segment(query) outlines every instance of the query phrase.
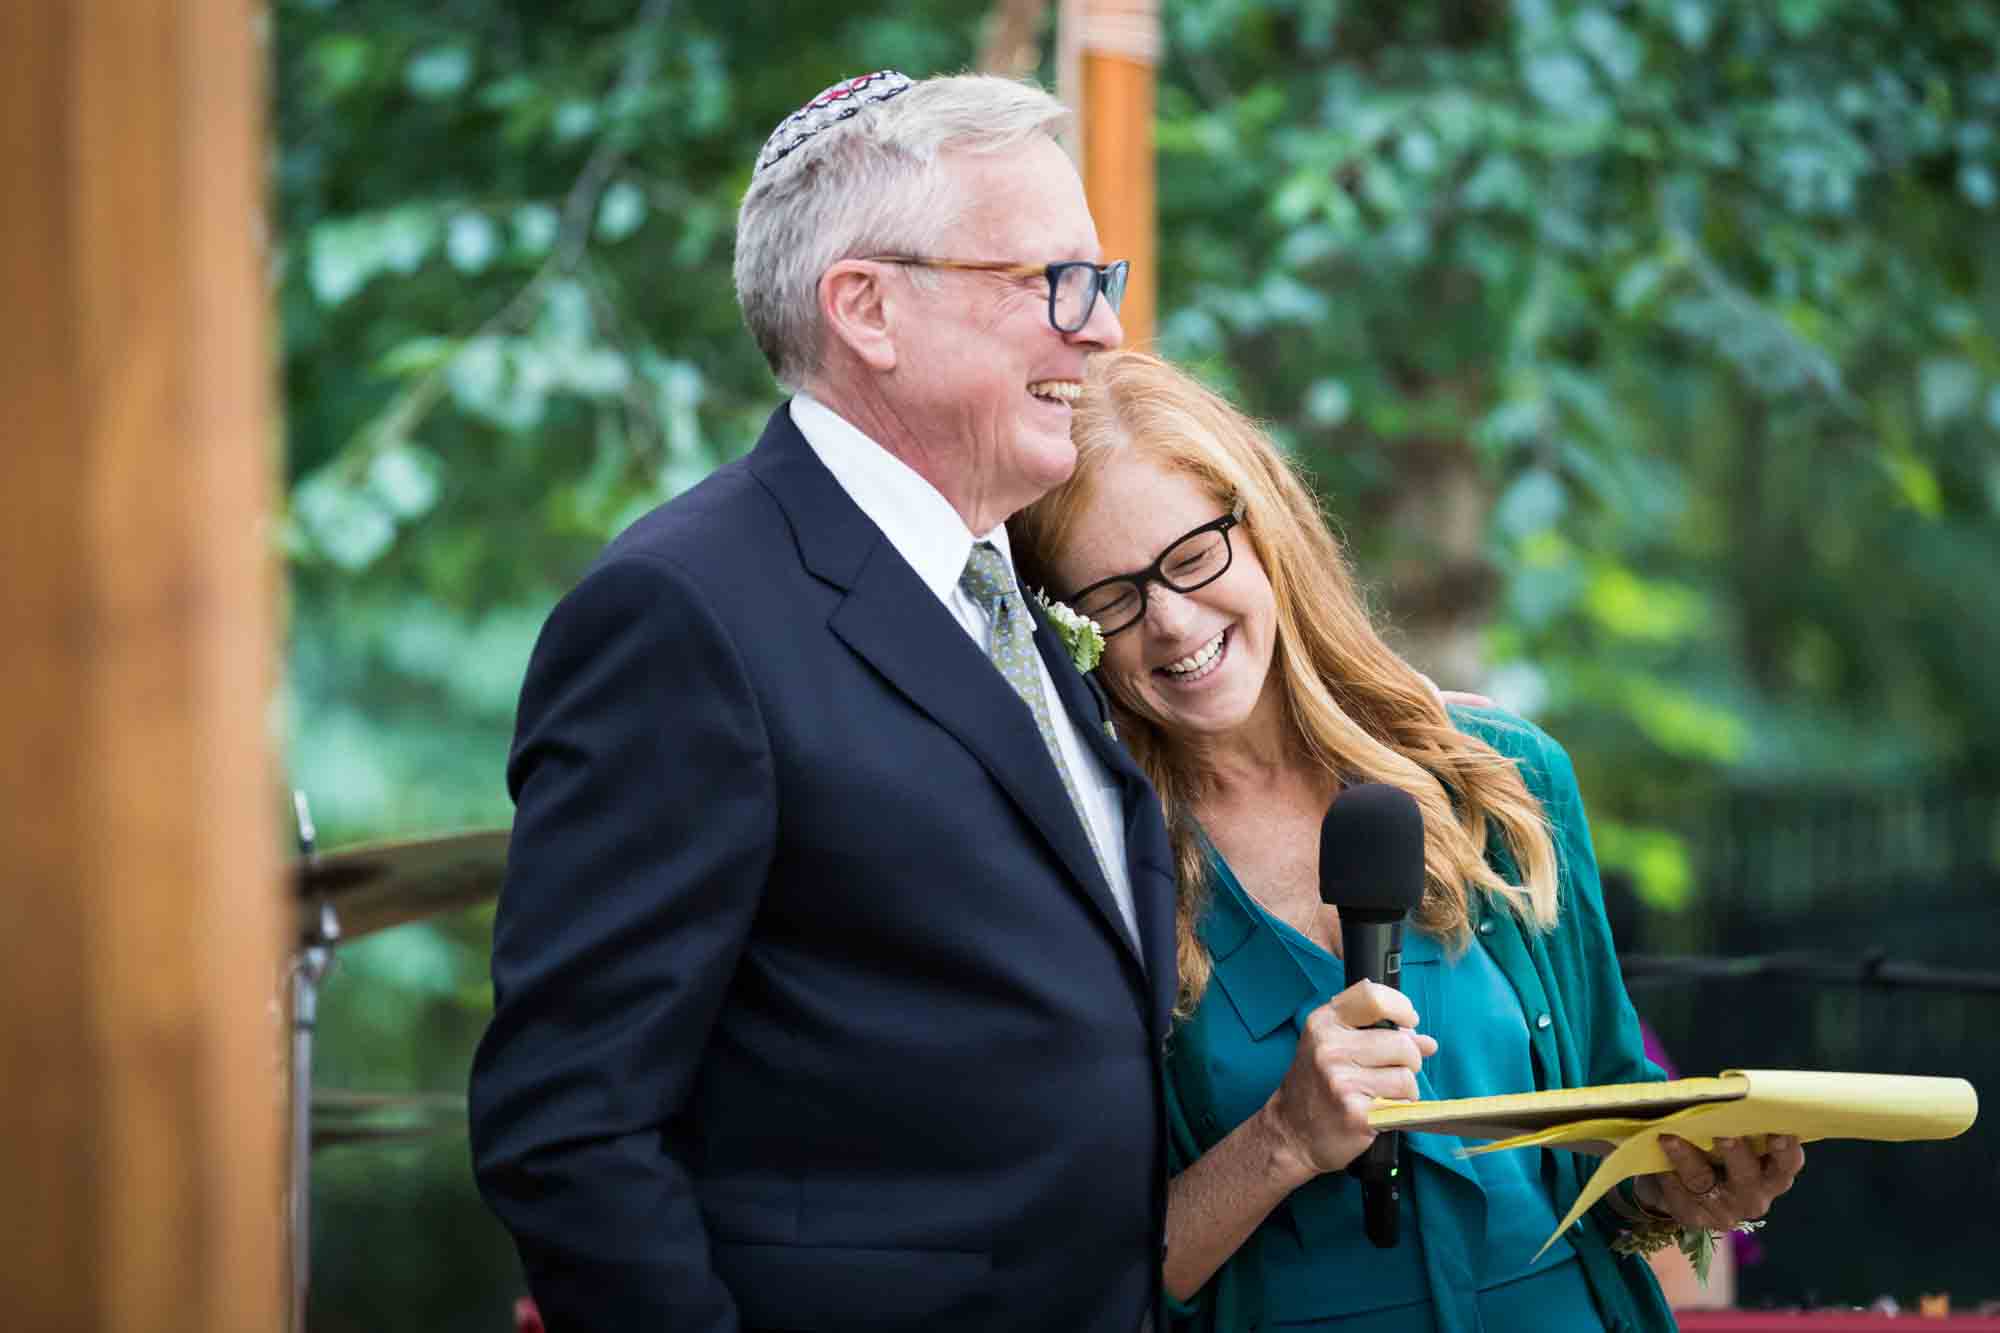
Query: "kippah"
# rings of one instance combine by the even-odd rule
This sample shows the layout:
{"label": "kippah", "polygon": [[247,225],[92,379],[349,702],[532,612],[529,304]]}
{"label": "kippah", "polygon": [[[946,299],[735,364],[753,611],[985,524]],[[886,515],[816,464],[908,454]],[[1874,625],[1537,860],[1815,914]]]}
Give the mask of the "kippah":
{"label": "kippah", "polygon": [[889,100],[908,90],[913,84],[909,78],[896,70],[880,70],[831,85],[782,121],[767,140],[757,160],[753,175],[770,167],[820,133],[857,114],[864,106]]}

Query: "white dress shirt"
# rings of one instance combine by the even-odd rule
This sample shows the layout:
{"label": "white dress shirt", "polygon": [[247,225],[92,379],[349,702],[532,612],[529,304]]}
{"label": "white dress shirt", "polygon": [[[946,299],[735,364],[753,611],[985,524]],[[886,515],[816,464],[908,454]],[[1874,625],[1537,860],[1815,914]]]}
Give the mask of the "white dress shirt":
{"label": "white dress shirt", "polygon": [[[1003,523],[984,536],[974,535],[951,504],[919,474],[828,407],[802,392],[789,403],[793,422],[831,475],[985,653],[988,649],[992,623],[988,612],[961,589],[958,582],[977,541],[991,542],[1013,572],[1009,538]],[[1105,860],[1112,896],[1135,943],[1139,936],[1125,853],[1122,801],[1118,785],[1082,739],[1056,691],[1046,663],[1038,660],[1041,682],[1055,734]]]}

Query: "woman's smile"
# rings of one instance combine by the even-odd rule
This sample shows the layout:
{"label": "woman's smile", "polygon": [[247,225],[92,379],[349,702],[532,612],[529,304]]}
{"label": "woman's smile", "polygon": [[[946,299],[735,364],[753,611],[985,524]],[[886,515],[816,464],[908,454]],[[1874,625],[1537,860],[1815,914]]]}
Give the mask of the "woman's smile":
{"label": "woman's smile", "polygon": [[1154,673],[1176,688],[1188,688],[1213,676],[1226,658],[1231,631],[1230,627],[1226,627],[1192,653],[1174,662],[1156,668]]}

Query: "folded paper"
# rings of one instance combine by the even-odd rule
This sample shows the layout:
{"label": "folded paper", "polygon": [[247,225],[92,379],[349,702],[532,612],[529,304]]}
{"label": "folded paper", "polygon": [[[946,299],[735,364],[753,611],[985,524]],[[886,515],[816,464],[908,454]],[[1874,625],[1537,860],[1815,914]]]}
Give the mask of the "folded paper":
{"label": "folded paper", "polygon": [[1745,1138],[1760,1153],[1765,1135],[1790,1135],[1802,1142],[1839,1138],[1898,1142],[1948,1139],[1965,1131],[1977,1116],[1977,1095],[1968,1081],[1953,1078],[1801,1071],[1727,1071],[1720,1076],[1431,1102],[1378,1102],[1369,1110],[1370,1127],[1379,1131],[1431,1132],[1498,1141],[1467,1150],[1468,1155],[1543,1145],[1605,1157],[1543,1250],[1616,1184],[1630,1177],[1672,1169],[1657,1139],[1671,1133],[1708,1152],[1717,1137]]}

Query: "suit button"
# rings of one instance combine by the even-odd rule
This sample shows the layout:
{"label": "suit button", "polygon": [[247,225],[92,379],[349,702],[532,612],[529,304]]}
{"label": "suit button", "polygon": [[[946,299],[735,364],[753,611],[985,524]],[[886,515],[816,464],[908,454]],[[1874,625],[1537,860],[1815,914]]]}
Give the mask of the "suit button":
{"label": "suit button", "polygon": [[1546,1030],[1551,1026],[1552,1018],[1548,1013],[1544,1012],[1537,1016],[1535,1023],[1536,1028],[1540,1030]]}
{"label": "suit button", "polygon": [[1478,933],[1483,936],[1490,936],[1494,930],[1494,923],[1490,920],[1482,920],[1476,928]]}

